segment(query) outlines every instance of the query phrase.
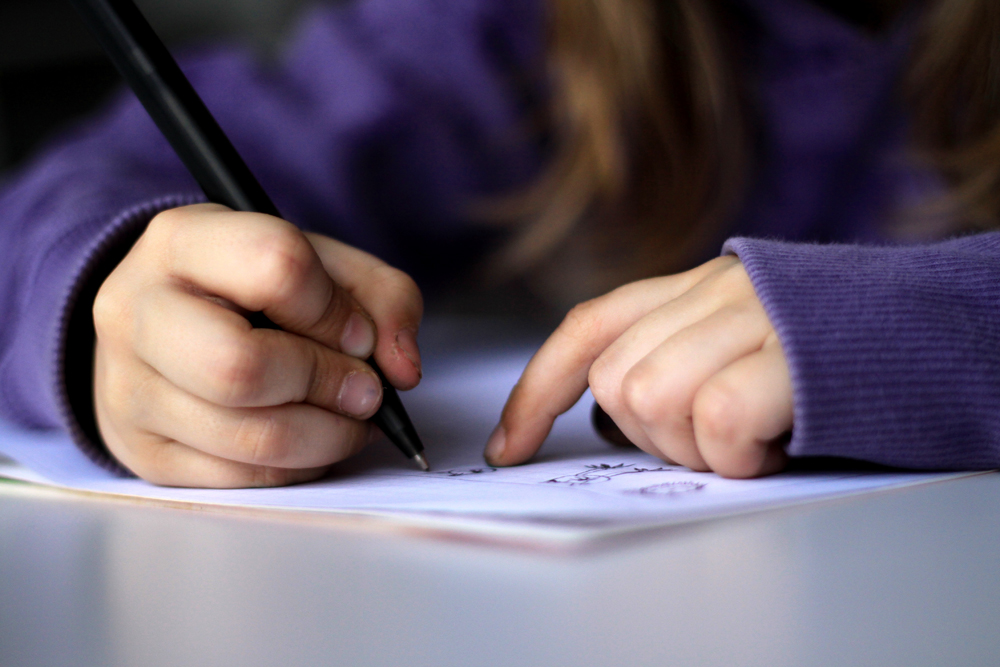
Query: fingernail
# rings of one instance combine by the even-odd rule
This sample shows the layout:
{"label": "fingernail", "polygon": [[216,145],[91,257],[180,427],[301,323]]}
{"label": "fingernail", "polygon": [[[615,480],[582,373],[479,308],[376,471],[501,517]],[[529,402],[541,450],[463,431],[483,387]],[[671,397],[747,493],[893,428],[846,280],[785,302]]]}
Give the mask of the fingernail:
{"label": "fingernail", "polygon": [[506,441],[506,432],[502,424],[498,424],[492,433],[486,445],[484,456],[487,462],[491,464],[497,464],[502,456],[505,449]]}
{"label": "fingernail", "polygon": [[341,351],[350,356],[366,360],[372,354],[375,343],[375,331],[370,321],[357,311],[350,315],[343,331],[341,341]]}
{"label": "fingernail", "polygon": [[411,363],[417,371],[419,376],[422,378],[421,360],[419,350],[416,339],[416,334],[415,330],[409,329],[403,329],[397,334],[396,339],[397,346]]}
{"label": "fingernail", "polygon": [[342,386],[338,401],[340,411],[346,414],[361,418],[369,416],[374,410],[381,396],[381,383],[373,373],[362,371],[355,371],[348,375]]}

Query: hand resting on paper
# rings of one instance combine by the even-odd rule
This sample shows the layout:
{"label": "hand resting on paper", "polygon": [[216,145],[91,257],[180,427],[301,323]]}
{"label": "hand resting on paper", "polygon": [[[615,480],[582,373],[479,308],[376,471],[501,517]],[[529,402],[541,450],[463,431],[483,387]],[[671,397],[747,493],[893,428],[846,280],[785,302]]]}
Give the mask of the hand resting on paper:
{"label": "hand resting on paper", "polygon": [[[368,254],[323,236],[303,233],[289,223],[263,214],[234,212],[220,205],[204,204],[171,210],[158,215],[123,261],[104,282],[93,307],[97,338],[94,372],[95,409],[101,434],[111,453],[136,474],[159,485],[230,487],[283,485],[318,478],[328,466],[357,452],[370,440],[370,427],[366,421],[381,404],[381,383],[363,360],[373,354],[392,385],[404,390],[419,383],[421,371],[416,335],[423,309],[420,292],[409,277]],[[283,330],[252,328],[243,313],[262,311]]]}
{"label": "hand resting on paper", "polygon": [[738,258],[720,257],[683,274],[634,282],[576,307],[533,357],[509,397],[498,426],[486,447],[486,459],[493,465],[516,465],[536,454],[556,418],[575,404],[589,385],[596,400],[631,441],[646,452],[701,472],[711,470],[726,477],[752,477],[776,473],[785,466],[784,437],[792,426],[792,390],[787,363],[774,330]]}

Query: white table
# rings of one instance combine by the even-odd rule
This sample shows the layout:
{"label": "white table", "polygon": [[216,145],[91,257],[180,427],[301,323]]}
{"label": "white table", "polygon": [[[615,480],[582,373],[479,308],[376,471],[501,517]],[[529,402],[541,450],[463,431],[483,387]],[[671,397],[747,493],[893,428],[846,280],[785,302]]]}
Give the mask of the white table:
{"label": "white table", "polygon": [[[770,667],[810,665],[1000,665],[1000,474],[986,475],[682,526],[588,553],[552,554],[294,520],[264,519],[139,506],[0,482],[0,666],[82,667],[381,665],[429,666],[512,665],[758,665]],[[424,342],[428,353],[457,335],[446,326]],[[492,346],[506,340],[494,332]]]}
{"label": "white table", "polygon": [[866,496],[694,524],[593,553],[555,555],[299,523],[215,515],[76,498],[0,483],[0,662],[4,667],[74,665],[138,666],[179,665],[593,665],[997,665],[1000,647],[1000,475],[992,474]]}

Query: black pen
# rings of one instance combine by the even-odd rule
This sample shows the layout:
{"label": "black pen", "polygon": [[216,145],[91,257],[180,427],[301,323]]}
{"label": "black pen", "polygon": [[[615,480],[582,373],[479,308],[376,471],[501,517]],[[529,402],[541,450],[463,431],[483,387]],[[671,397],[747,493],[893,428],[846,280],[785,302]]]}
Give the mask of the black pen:
{"label": "black pen", "polygon": [[[238,211],[257,212],[281,217],[276,207],[230,142],[162,42],[132,0],[71,0],[101,45],[154,121],[210,200]],[[369,363],[381,379],[383,390],[382,405],[371,419],[402,452],[426,471],[430,469],[423,455],[423,446],[397,394],[372,358]],[[277,328],[262,312],[248,316],[254,327]]]}

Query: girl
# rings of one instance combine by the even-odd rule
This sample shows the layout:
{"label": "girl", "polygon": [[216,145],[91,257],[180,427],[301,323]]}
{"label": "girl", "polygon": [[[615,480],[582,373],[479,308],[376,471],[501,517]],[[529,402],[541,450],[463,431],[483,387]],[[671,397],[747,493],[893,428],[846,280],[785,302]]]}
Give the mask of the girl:
{"label": "girl", "polygon": [[[777,472],[791,456],[834,455],[915,468],[980,468],[1000,466],[1000,235],[957,233],[993,226],[1000,215],[1000,8],[990,0],[359,0],[312,13],[277,63],[260,64],[228,49],[194,55],[185,65],[193,82],[290,222],[208,205],[142,110],[130,98],[51,147],[0,193],[4,243],[0,385],[2,415],[35,427],[66,426],[96,463],[162,484],[212,486],[277,485],[312,479],[365,444],[381,388],[364,360],[372,351],[394,386],[409,389],[420,380],[420,293],[410,275],[426,286],[484,267],[494,275],[521,274],[549,294],[580,300],[609,291],[574,308],[524,371],[485,450],[490,463],[509,466],[531,458],[554,422],[588,387],[625,436],[646,451],[693,468],[741,478]],[[251,329],[242,313],[263,310],[283,331]]]}

